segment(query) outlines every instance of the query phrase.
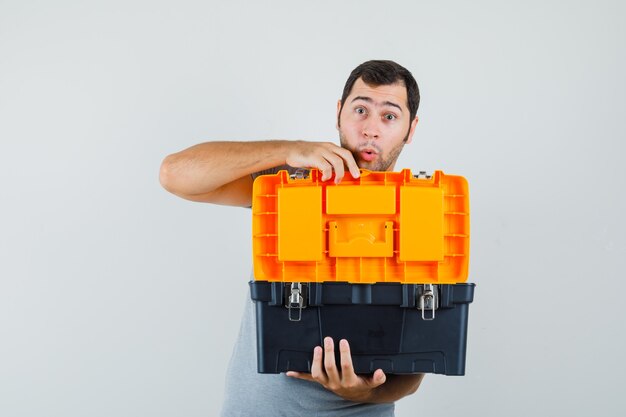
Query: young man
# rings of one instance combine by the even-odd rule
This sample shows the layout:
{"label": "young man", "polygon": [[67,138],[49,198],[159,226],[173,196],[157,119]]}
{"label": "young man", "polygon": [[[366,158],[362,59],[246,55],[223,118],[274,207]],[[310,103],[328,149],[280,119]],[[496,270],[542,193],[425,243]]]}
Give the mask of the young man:
{"label": "young man", "polygon": [[[161,167],[160,180],[164,188],[180,197],[194,201],[250,207],[253,181],[258,174],[275,172],[279,169],[316,168],[322,172],[322,180],[341,181],[347,169],[353,177],[359,177],[359,168],[380,171],[392,171],[404,145],[410,143],[418,121],[419,89],[410,71],[391,61],[368,61],[355,68],[348,78],[341,98],[337,104],[337,126],[341,146],[324,142],[286,141],[236,142],[210,142],[199,144],[165,158]],[[279,375],[264,375],[256,373],[256,328],[252,301],[248,301],[239,336],[231,361],[227,381],[225,402],[222,412],[224,416],[393,416],[393,402],[416,391],[424,375],[385,375],[381,369],[368,376],[354,374],[348,341],[325,338],[323,347],[314,348],[311,374],[292,372]],[[335,366],[334,342],[339,342],[341,369]]]}

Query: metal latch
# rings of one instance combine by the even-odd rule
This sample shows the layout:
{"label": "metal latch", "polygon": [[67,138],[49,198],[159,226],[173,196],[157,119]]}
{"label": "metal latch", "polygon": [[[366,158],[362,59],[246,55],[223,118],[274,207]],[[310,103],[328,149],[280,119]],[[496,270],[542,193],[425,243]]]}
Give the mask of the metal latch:
{"label": "metal latch", "polygon": [[[305,292],[306,288],[306,284],[303,284],[294,282],[289,285],[289,290],[285,292],[285,304],[288,309],[289,321],[300,321],[302,316],[302,309],[306,308],[306,296]],[[297,318],[295,315],[295,310],[297,310]]]}
{"label": "metal latch", "polygon": [[305,169],[299,168],[295,171],[295,173],[290,175],[291,180],[296,179],[304,179],[308,178],[308,175],[309,171]]}
{"label": "metal latch", "polygon": [[[438,295],[437,286],[432,284],[423,284],[421,287],[421,295],[419,290],[418,293],[417,308],[422,311],[422,320],[435,320],[435,312],[439,307],[438,303],[439,303]],[[431,317],[426,317],[426,311],[430,310],[432,313]]]}
{"label": "metal latch", "polygon": [[419,171],[419,173],[415,175],[414,174],[414,178],[419,179],[431,179],[432,175],[428,173],[426,172],[428,171]]}

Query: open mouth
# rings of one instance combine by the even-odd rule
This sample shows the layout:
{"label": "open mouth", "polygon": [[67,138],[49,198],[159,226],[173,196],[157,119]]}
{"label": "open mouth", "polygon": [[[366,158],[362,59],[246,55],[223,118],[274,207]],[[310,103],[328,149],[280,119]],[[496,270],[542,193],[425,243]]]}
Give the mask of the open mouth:
{"label": "open mouth", "polygon": [[362,159],[366,161],[371,161],[376,158],[377,152],[372,149],[364,149],[359,152],[361,159]]}

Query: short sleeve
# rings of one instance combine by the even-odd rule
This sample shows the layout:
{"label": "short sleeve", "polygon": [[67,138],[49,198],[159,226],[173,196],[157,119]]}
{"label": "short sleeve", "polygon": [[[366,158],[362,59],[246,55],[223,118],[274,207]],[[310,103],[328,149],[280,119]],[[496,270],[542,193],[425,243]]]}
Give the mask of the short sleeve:
{"label": "short sleeve", "polygon": [[251,174],[253,180],[257,178],[258,176],[263,175],[270,175],[278,173],[281,170],[286,170],[288,171],[290,175],[296,173],[296,171],[300,168],[295,168],[288,165],[282,165],[272,168],[271,168],[257,172]]}

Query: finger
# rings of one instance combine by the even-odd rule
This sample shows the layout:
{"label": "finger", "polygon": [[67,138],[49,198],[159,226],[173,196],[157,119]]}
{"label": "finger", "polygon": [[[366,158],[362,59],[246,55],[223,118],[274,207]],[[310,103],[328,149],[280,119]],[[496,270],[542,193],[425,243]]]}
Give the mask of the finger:
{"label": "finger", "polygon": [[320,383],[325,384],[327,381],[327,377],[324,371],[322,363],[322,349],[319,345],[314,348],[313,358],[313,362],[311,368],[311,375],[312,379]]}
{"label": "finger", "polygon": [[314,381],[314,379],[311,374],[298,372],[294,371],[287,371],[286,376],[309,381]]}
{"label": "finger", "polygon": [[333,170],[333,166],[324,158],[320,158],[322,159],[317,163],[315,167],[322,173],[321,181],[325,181],[331,178]]}
{"label": "finger", "polygon": [[324,340],[324,365],[326,373],[330,382],[333,383],[333,382],[338,384],[340,381],[340,376],[336,365],[334,349],[334,343],[332,338],[326,337]]}
{"label": "finger", "polygon": [[383,384],[386,380],[386,376],[383,370],[381,369],[377,369],[374,373],[372,377],[368,382],[371,388],[374,388]]}
{"label": "finger", "polygon": [[350,172],[353,178],[360,178],[360,170],[356,162],[352,153],[348,150],[344,148],[339,148],[337,151],[345,162],[345,164]]}
{"label": "finger", "polygon": [[344,162],[341,157],[334,153],[329,153],[323,157],[331,164],[333,169],[335,173],[335,183],[338,184],[344,176]]}
{"label": "finger", "polygon": [[353,381],[358,378],[354,371],[349,344],[346,339],[342,339],[339,343],[340,356],[341,370],[341,377],[343,382],[349,383]]}

